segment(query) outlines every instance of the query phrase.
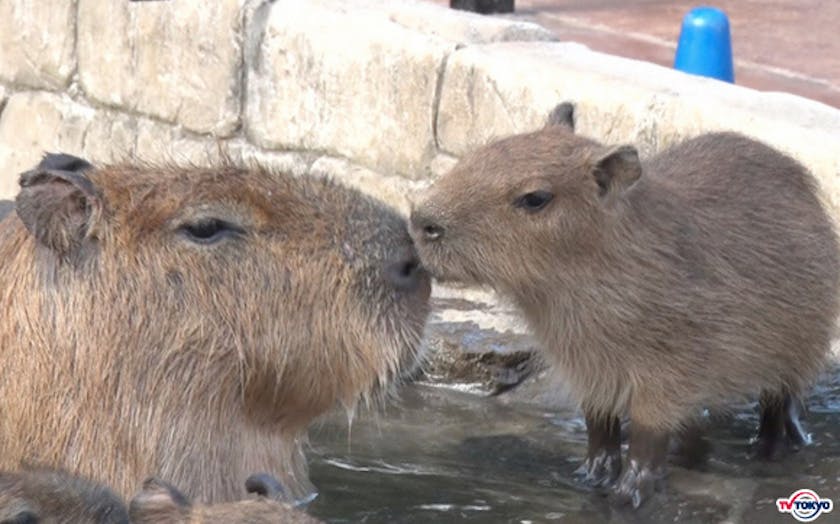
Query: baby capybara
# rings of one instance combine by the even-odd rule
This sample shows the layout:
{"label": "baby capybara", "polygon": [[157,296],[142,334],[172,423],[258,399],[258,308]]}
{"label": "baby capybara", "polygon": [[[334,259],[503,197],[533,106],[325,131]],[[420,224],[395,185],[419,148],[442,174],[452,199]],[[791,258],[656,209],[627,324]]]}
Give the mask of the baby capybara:
{"label": "baby capybara", "polygon": [[416,361],[428,307],[430,279],[419,266],[404,220],[388,207],[331,181],[228,165],[213,169],[130,166],[96,167],[69,155],[47,155],[39,166],[21,176],[15,210],[0,222],[0,405],[0,468],[15,469],[24,461],[60,468],[106,483],[127,498],[148,475],[160,476],[185,490],[187,495],[211,504],[241,499],[245,479],[256,470],[275,475],[295,500],[311,496],[302,449],[308,423],[337,404],[352,409],[360,398],[379,394]]}
{"label": "baby capybara", "polygon": [[[551,125],[539,131],[503,139],[470,154],[434,184],[412,214],[411,225],[422,263],[438,278],[491,286],[520,307],[534,332],[581,402],[587,425],[590,450],[581,471],[589,484],[613,485],[617,500],[640,504],[663,476],[669,436],[688,425],[705,408],[761,392],[760,453],[771,456],[786,437],[796,445],[808,438],[798,423],[799,394],[823,367],[838,310],[838,246],[831,220],[820,202],[816,182],[800,163],[765,145],[735,133],[712,133],[688,140],[642,163],[634,146],[606,146],[574,134],[568,125]],[[621,472],[619,417],[630,418],[629,459]]]}

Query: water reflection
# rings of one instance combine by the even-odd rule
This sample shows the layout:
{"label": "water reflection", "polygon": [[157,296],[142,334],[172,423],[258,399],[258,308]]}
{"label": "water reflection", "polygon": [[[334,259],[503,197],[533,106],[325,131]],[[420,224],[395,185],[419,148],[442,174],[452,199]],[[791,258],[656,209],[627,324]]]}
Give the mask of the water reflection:
{"label": "water reflection", "polygon": [[[796,522],[789,516],[777,513],[774,500],[805,486],[840,503],[840,370],[834,370],[814,391],[808,401],[807,427],[814,437],[815,444],[774,464],[752,460],[749,440],[758,422],[756,405],[734,406],[729,415],[711,419],[708,434],[713,449],[708,460],[690,470],[672,464],[666,490],[636,512],[611,509],[602,494],[582,487],[572,481],[572,472],[584,455],[586,439],[583,422],[572,410],[546,411],[531,406],[507,405],[494,399],[458,391],[420,385],[404,388],[400,400],[377,414],[363,413],[354,422],[349,439],[346,417],[331,417],[312,431],[311,475],[321,494],[310,507],[310,512],[330,522],[407,523],[452,522],[663,523],[667,522],[732,523]],[[837,514],[817,520],[830,522]]]}

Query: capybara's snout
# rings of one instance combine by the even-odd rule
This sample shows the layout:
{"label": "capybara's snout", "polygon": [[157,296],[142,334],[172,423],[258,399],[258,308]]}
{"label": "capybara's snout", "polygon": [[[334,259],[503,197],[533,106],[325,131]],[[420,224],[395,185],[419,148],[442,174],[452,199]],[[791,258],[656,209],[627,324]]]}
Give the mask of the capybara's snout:
{"label": "capybara's snout", "polygon": [[430,290],[430,277],[421,264],[414,245],[410,243],[403,248],[386,263],[384,269],[385,281],[398,292],[405,293],[415,293],[422,296],[428,297]]}

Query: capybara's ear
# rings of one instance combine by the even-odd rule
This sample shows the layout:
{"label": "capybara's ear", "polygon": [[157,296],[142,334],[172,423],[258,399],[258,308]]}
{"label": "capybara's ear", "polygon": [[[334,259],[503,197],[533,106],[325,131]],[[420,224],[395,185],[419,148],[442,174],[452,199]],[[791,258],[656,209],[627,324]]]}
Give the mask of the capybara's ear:
{"label": "capybara's ear", "polygon": [[132,524],[150,524],[154,523],[171,524],[185,522],[191,510],[191,503],[182,492],[170,484],[159,479],[153,477],[144,481],[142,490],[134,496],[129,506],[129,517]]}
{"label": "capybara's ear", "polygon": [[0,497],[0,524],[36,524],[40,522],[38,514],[30,508],[29,504],[21,499],[14,497],[10,500]]}
{"label": "capybara's ear", "polygon": [[258,494],[258,495],[276,500],[284,500],[285,492],[281,483],[272,475],[265,473],[258,474],[254,474],[248,477],[245,482],[245,486],[248,493]]}
{"label": "capybara's ear", "polygon": [[64,153],[52,153],[46,152],[36,169],[54,170],[76,172],[81,172],[93,168],[93,165],[85,159]]}
{"label": "capybara's ear", "polygon": [[71,254],[91,231],[94,220],[98,216],[101,209],[101,199],[94,185],[84,173],[93,166],[79,158],[61,154],[47,154],[37,168],[35,168],[20,175],[21,189],[16,199],[16,212],[28,230],[37,240],[63,257]]}
{"label": "capybara's ear", "polygon": [[567,127],[570,131],[574,132],[575,129],[574,114],[575,109],[573,104],[569,102],[564,102],[557,105],[549,114],[546,123],[546,127],[560,126]]}
{"label": "capybara's ear", "polygon": [[22,510],[21,512],[11,515],[4,515],[1,517],[0,524],[39,524],[40,520],[36,514],[29,510]]}
{"label": "capybara's ear", "polygon": [[641,163],[636,148],[629,145],[618,146],[605,148],[598,152],[595,162],[594,175],[599,188],[600,195],[604,196],[609,193],[622,191],[633,185],[640,177],[642,173]]}

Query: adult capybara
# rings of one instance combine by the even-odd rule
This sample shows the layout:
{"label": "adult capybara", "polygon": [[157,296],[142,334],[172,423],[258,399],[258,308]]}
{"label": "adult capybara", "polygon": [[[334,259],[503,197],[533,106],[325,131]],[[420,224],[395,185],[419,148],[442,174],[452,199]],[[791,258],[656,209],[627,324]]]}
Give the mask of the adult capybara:
{"label": "adult capybara", "polygon": [[360,398],[378,394],[415,363],[428,309],[430,278],[419,266],[404,220],[386,206],[331,181],[226,165],[215,169],[130,166],[94,167],[79,158],[49,154],[37,168],[23,174],[15,211],[0,222],[0,422],[0,468],[15,469],[22,461],[61,468],[107,483],[125,498],[150,474],[182,487],[189,496],[211,503],[241,499],[244,480],[254,471],[264,471],[279,478],[293,500],[310,496],[302,447],[309,421],[338,404],[351,410]]}
{"label": "adult capybara", "polygon": [[[767,146],[735,133],[712,133],[688,140],[643,163],[632,146],[606,146],[574,134],[568,125],[551,125],[541,130],[500,140],[465,157],[452,171],[438,180],[412,214],[411,225],[422,263],[439,278],[491,286],[520,306],[533,331],[581,401],[589,436],[589,455],[581,470],[588,482],[599,486],[613,483],[617,499],[639,505],[662,477],[669,435],[691,423],[701,409],[762,392],[759,452],[771,456],[785,437],[798,444],[808,439],[798,423],[799,394],[822,368],[838,312],[838,245],[831,221],[819,200],[815,180],[798,162]],[[629,460],[621,473],[619,416],[630,417]]]}
{"label": "adult capybara", "polygon": [[251,476],[246,483],[249,491],[257,492],[264,488],[259,497],[233,502],[210,505],[195,504],[179,490],[170,484],[156,478],[151,478],[145,481],[142,489],[132,500],[129,507],[131,524],[315,524],[319,521],[277,500],[279,483],[271,477]]}
{"label": "adult capybara", "polygon": [[16,472],[0,472],[0,524],[129,524],[129,515],[123,500],[107,487],[84,478],[56,470],[38,469],[29,469]]}

